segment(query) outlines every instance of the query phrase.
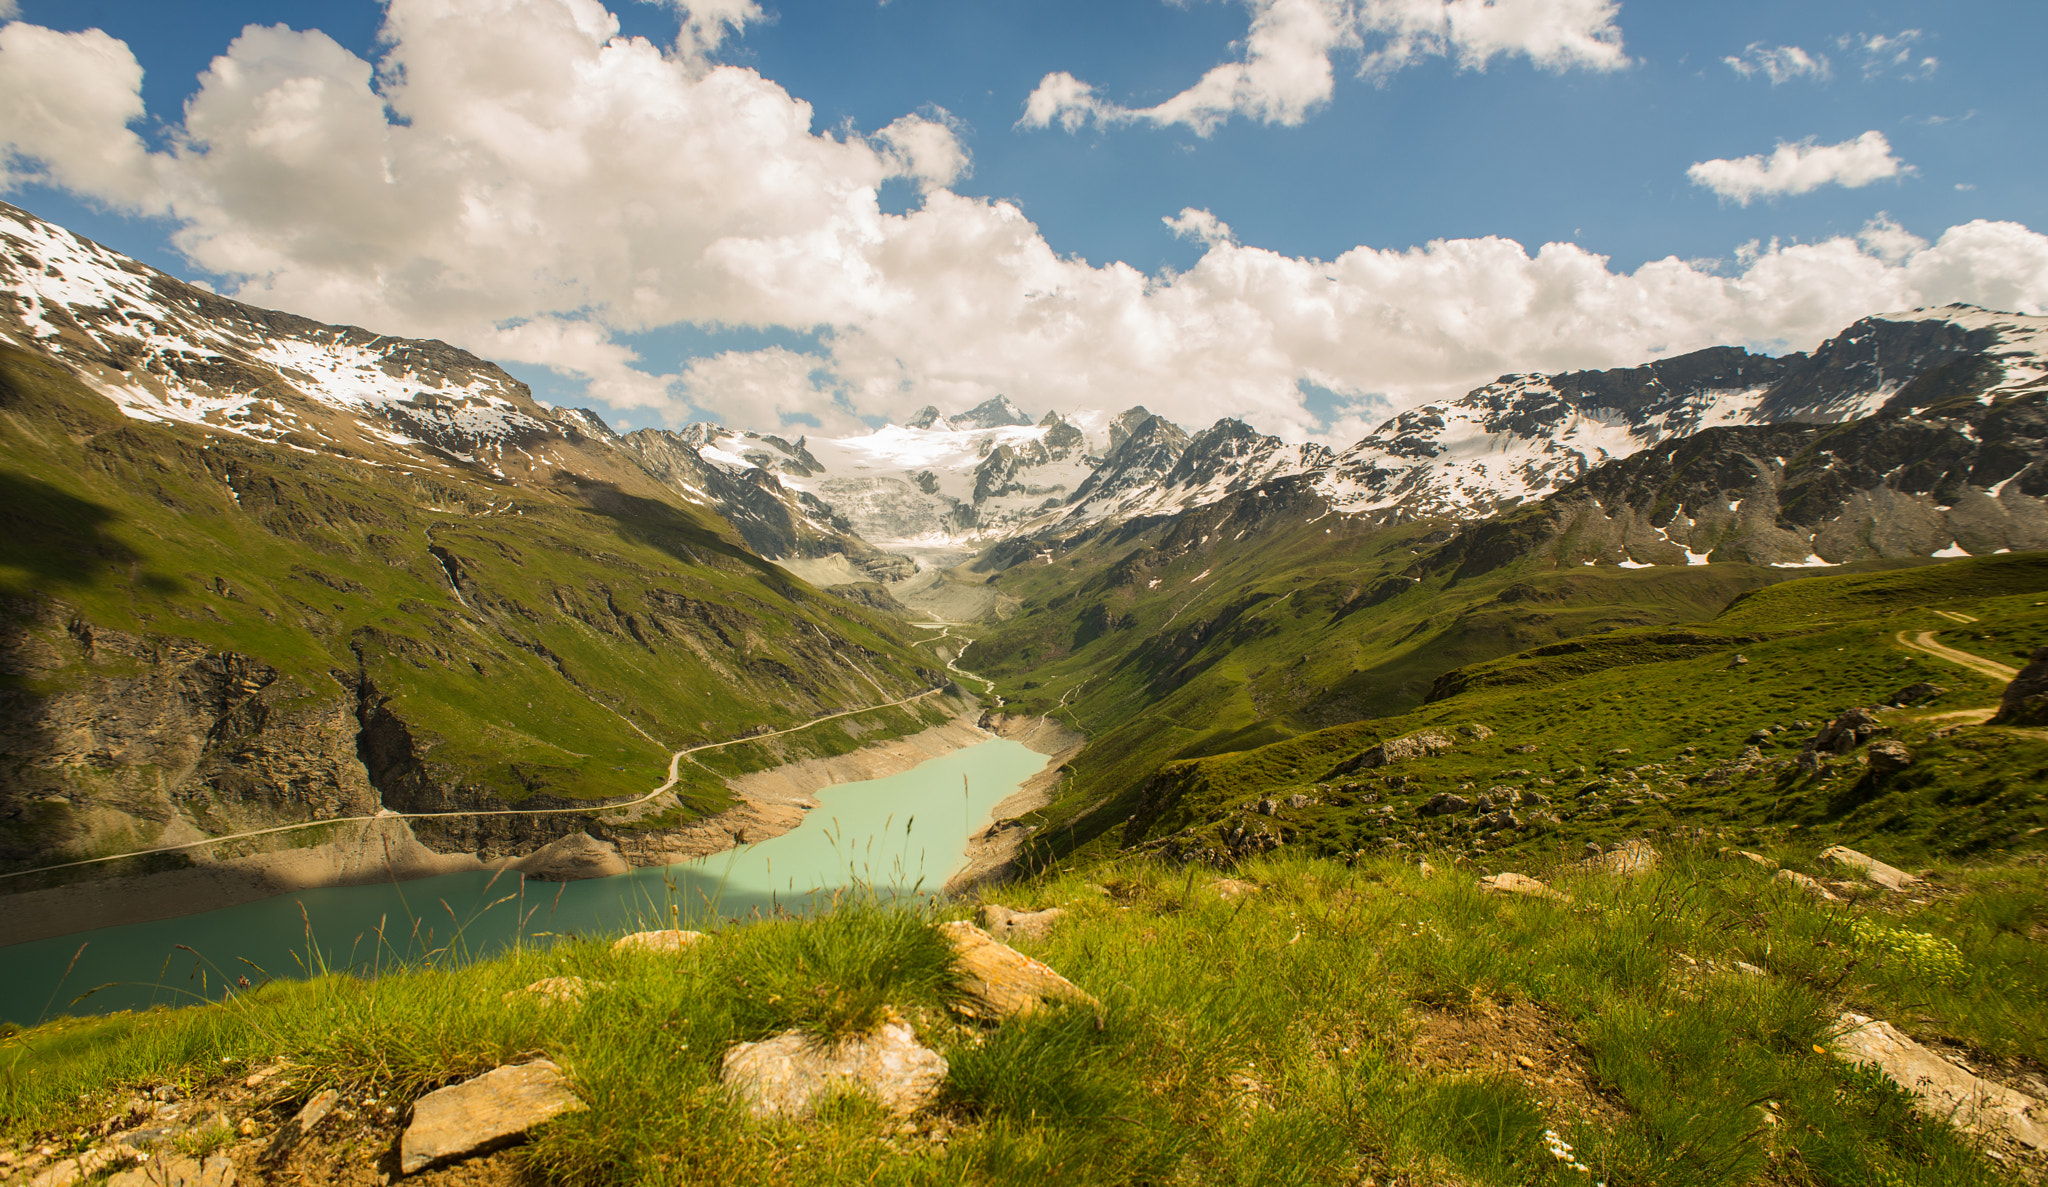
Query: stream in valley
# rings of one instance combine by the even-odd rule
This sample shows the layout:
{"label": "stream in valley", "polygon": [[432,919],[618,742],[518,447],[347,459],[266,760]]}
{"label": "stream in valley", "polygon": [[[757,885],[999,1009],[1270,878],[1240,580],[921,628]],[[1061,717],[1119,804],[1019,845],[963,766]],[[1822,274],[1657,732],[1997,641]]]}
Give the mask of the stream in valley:
{"label": "stream in valley", "polygon": [[472,872],[395,883],[310,890],[194,915],[87,931],[0,948],[0,1019],[27,1025],[47,1016],[182,1004],[218,995],[238,978],[297,977],[323,962],[329,970],[368,970],[442,951],[440,959],[489,955],[516,939],[596,934],[680,925],[703,929],[780,910],[803,911],[816,897],[859,885],[886,895],[934,894],[964,861],[968,835],[986,823],[994,806],[1045,765],[1047,758],[1014,741],[993,738],[885,778],[825,788],[799,828],[773,839],[694,861],[607,878],[565,883],[529,881],[514,873]]}

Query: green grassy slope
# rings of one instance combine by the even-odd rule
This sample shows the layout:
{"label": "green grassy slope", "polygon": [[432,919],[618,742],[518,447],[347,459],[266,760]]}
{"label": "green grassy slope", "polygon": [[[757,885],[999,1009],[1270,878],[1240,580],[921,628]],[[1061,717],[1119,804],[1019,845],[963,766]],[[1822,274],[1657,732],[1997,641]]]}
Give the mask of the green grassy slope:
{"label": "green grassy slope", "polygon": [[[222,1109],[229,1127],[187,1129],[180,1148],[218,1150],[256,1178],[268,1142],[311,1096],[332,1087],[342,1106],[273,1176],[362,1182],[395,1145],[412,1101],[431,1088],[541,1054],[559,1062],[586,1108],[542,1125],[528,1145],[463,1164],[436,1181],[607,1184],[1400,1184],[1406,1187],[1793,1187],[1981,1187],[2039,1177],[2043,1164],[2011,1145],[1989,1146],[1917,1111],[1897,1085],[1834,1055],[1844,1009],[1892,1020],[1921,1040],[1960,1046],[1981,1072],[2015,1084],[2048,1068],[2042,869],[1938,866],[1919,895],[1864,892],[1824,905],[1751,864],[1678,849],[1650,876],[1557,875],[1568,902],[1479,893],[1470,876],[1423,876],[1412,860],[1260,860],[1241,872],[1259,887],[1229,899],[1201,878],[1142,859],[1003,892],[1011,905],[1068,907],[1049,940],[1018,944],[1102,999],[1102,1012],[1062,1007],[990,1027],[962,1024],[946,1010],[956,976],[930,916],[850,902],[821,917],[735,927],[678,955],[617,954],[600,938],[529,947],[475,966],[388,958],[380,974],[259,985],[221,1004],[51,1023],[0,1038],[0,1148],[60,1155],[92,1148],[138,1094],[170,1084],[195,1120]],[[804,1120],[756,1121],[719,1081],[729,1047],[795,1027],[820,1037],[856,1033],[894,1009],[949,1062],[939,1101],[907,1120],[849,1093]],[[585,979],[581,1005],[551,1004],[519,988],[556,975]],[[1811,871],[1811,847],[1779,854]]]}
{"label": "green grassy slope", "polygon": [[[1816,843],[1882,844],[1903,860],[2043,848],[2048,831],[2048,738],[2038,731],[1978,725],[2003,683],[1899,644],[1899,634],[1933,630],[1945,644],[2014,666],[2048,639],[2048,554],[1976,558],[1886,573],[1806,578],[1750,593],[1707,622],[1685,627],[1618,631],[1555,644],[1457,670],[1438,681],[1438,698],[1406,713],[1314,731],[1266,746],[1165,764],[1118,816],[1119,828],[1069,842],[1057,827],[1038,838],[1038,860],[1053,861],[1148,842],[1177,854],[1223,860],[1281,843],[1332,853],[1413,845],[1452,848],[1497,865],[1643,834],[1746,837],[1800,833]],[[1881,714],[1890,735],[1914,752],[1913,765],[1892,775],[1872,774],[1860,751],[1805,772],[1793,760],[1820,726],[1851,707],[1888,704],[1902,688],[1923,680],[1947,689],[1930,702]],[[1502,788],[1548,800],[1519,810],[1528,827],[1499,829],[1474,812],[1427,818],[1416,810],[1437,793],[1501,797]],[[1353,761],[1375,744],[1427,728],[1451,733],[1451,752],[1373,769]],[[1071,799],[1046,810],[1047,823],[1077,809]],[[1755,733],[1769,729],[1756,754],[1742,761]],[[1482,725],[1491,736],[1458,735],[1465,724]]]}
{"label": "green grassy slope", "polygon": [[1708,619],[1739,595],[1788,578],[1788,571],[1732,565],[1626,570],[1577,566],[1561,570],[1537,559],[1462,580],[1422,563],[1452,533],[1431,522],[1384,527],[1322,513],[1313,497],[1278,484],[1266,494],[1239,496],[1167,521],[1093,532],[1051,558],[1004,570],[995,580],[1023,606],[969,649],[963,663],[992,679],[1014,712],[1050,713],[1090,735],[1089,747],[1074,761],[1061,803],[1037,819],[1079,845],[1121,828],[1147,783],[1164,763],[1253,748],[1339,723],[1403,713],[1422,703],[1444,672],[1536,646],[1591,634]]}
{"label": "green grassy slope", "polygon": [[[291,451],[183,426],[130,421],[45,359],[0,349],[0,593],[15,670],[0,675],[15,723],[29,722],[66,695],[102,698],[147,674],[173,639],[248,658],[258,669],[246,689],[273,722],[295,705],[333,703],[340,730],[374,718],[403,760],[387,774],[415,798],[520,804],[540,795],[573,801],[639,794],[662,781],[669,750],[908,696],[944,678],[893,619],[815,590],[745,550],[722,519],[617,481],[559,471],[549,487],[512,486],[481,471],[402,469]],[[150,765],[49,757],[65,740],[17,728],[0,771],[13,797],[78,792],[115,798],[158,781]],[[894,713],[788,738],[783,753],[846,749],[857,731],[921,729],[920,714]],[[696,775],[688,793],[698,809],[724,802],[717,781]],[[4,835],[13,859],[47,858],[36,835]],[[140,637],[141,645],[82,649],[92,630]]]}

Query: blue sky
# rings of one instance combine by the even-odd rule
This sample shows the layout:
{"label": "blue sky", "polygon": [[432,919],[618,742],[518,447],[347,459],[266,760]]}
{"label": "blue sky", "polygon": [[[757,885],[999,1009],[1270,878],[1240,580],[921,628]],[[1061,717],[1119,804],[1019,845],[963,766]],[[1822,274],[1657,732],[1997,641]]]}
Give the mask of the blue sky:
{"label": "blue sky", "polygon": [[[2048,7],[2037,3],[1604,4],[1603,0],[1500,0],[1506,30],[1470,34],[1458,0],[1032,3],[962,0],[613,2],[620,37],[644,37],[662,57],[601,82],[607,115],[550,127],[562,144],[618,152],[620,175],[569,193],[541,162],[461,146],[478,114],[520,101],[473,29],[524,29],[544,54],[583,0],[298,0],[19,0],[18,21],[49,36],[0,38],[0,114],[45,95],[30,64],[75,52],[106,106],[13,119],[10,200],[157,265],[259,302],[393,332],[443,335],[499,360],[546,395],[641,424],[712,416],[748,425],[836,430],[1006,391],[1027,407],[1145,403],[1192,424],[1234,413],[1288,436],[1352,437],[1389,407],[1443,396],[1507,370],[1616,365],[1721,341],[1800,349],[1865,312],[1958,298],[2039,312],[2048,295],[2035,49],[2048,33]],[[360,112],[347,134],[273,116],[296,78],[344,84],[348,57],[403,68],[431,101],[400,97],[385,114],[400,131],[440,137],[442,156],[385,144],[383,165],[331,178],[329,156],[371,143]],[[1262,60],[1203,121],[1144,114],[1219,69]],[[238,43],[246,86],[197,129],[183,114],[203,70]],[[472,206],[531,190],[517,239],[498,229],[470,243],[453,194]],[[718,103],[787,113],[810,104],[809,138],[771,129],[753,152]],[[1034,90],[1061,73],[1093,90],[1040,127],[1022,118]],[[124,78],[100,29],[141,67],[140,118],[119,121]],[[368,177],[391,192],[322,210],[323,196]],[[680,122],[612,135],[637,101]],[[595,80],[601,33],[558,42]],[[579,82],[533,92],[536,106],[575,111]],[[284,25],[300,35],[251,48],[246,25]],[[438,235],[411,226],[412,205],[452,219]],[[503,260],[539,246],[547,263],[509,273]],[[319,147],[296,160],[276,142],[296,134]],[[674,145],[657,179],[633,164]],[[717,211],[722,178],[750,200]],[[1047,293],[1065,303],[1059,318],[1038,319]],[[600,236],[584,228],[644,208]]]}

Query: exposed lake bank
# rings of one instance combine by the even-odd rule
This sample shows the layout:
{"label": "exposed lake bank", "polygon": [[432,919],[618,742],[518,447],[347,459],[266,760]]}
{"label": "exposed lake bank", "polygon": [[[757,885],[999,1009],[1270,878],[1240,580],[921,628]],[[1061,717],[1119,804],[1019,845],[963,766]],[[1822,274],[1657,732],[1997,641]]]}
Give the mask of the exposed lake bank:
{"label": "exposed lake bank", "polygon": [[[0,896],[0,947],[109,926],[152,922],[240,905],[307,890],[366,885],[520,866],[532,853],[486,862],[472,853],[436,851],[421,841],[403,818],[388,817],[336,825],[322,843],[215,860],[194,849],[195,864],[179,869],[79,881]],[[728,782],[741,801],[726,811],[672,828],[612,831],[605,839],[630,867],[661,866],[702,858],[797,829],[818,791],[838,784],[883,778],[992,738],[969,713],[911,735],[885,740],[836,757],[803,760],[736,777]]]}

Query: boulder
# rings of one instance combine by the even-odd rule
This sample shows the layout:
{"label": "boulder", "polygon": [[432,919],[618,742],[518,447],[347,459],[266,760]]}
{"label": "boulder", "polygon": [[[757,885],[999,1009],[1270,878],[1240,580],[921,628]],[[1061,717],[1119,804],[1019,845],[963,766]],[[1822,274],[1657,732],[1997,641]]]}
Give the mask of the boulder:
{"label": "boulder", "polygon": [[1847,1061],[1876,1067],[1914,1097],[1920,1112],[1949,1121],[1968,1132],[1998,1131],[2036,1150],[2048,1148],[2048,1113],[2043,1113],[2041,1101],[1970,1073],[1911,1039],[1888,1023],[1849,1012],[1839,1018],[1843,1031],[1835,1041],[1834,1055]]}
{"label": "boulder", "polygon": [[1478,723],[1465,723],[1456,727],[1456,731],[1461,735],[1474,740],[1484,740],[1490,738],[1494,732],[1488,727]]}
{"label": "boulder", "polygon": [[1559,893],[1539,880],[1515,872],[1504,872],[1479,879],[1478,886],[1485,891],[1543,898],[1566,903],[1572,902],[1570,896]]}
{"label": "boulder", "polygon": [[1473,807],[1473,802],[1450,792],[1436,794],[1417,808],[1417,815],[1428,817],[1461,813]]}
{"label": "boulder", "polygon": [[1878,776],[1890,775],[1905,770],[1916,760],[1910,749],[1896,740],[1882,739],[1871,743],[1867,753],[1871,771]]}
{"label": "boulder", "polygon": [[1889,698],[1891,703],[1903,705],[1914,705],[1930,700],[1947,692],[1946,688],[1927,682],[1915,682],[1900,689]]}
{"label": "boulder", "polygon": [[1630,840],[1619,844],[1596,856],[1589,856],[1575,864],[1582,869],[1633,876],[1645,873],[1655,868],[1661,862],[1661,854],[1644,840]]}
{"label": "boulder", "polygon": [[941,925],[940,930],[955,948],[957,966],[962,975],[963,996],[955,1005],[956,1011],[971,1018],[999,1022],[1016,1015],[1029,1013],[1050,1002],[1065,1001],[1099,1010],[1102,1003],[1045,964],[1012,949],[970,922],[956,921]]}
{"label": "boulder", "polygon": [[1867,880],[1894,891],[1902,891],[1921,881],[1917,876],[1907,873],[1852,849],[1835,845],[1820,853],[1821,860],[1847,867],[1861,874]]}
{"label": "boulder", "polygon": [[411,1121],[400,1138],[400,1173],[411,1174],[434,1165],[480,1154],[517,1142],[534,1127],[558,1115],[585,1107],[574,1095],[559,1067],[550,1060],[541,1059],[522,1064],[503,1066],[469,1080],[432,1092],[414,1102]]}
{"label": "boulder", "polygon": [[1482,823],[1485,828],[1495,830],[1509,829],[1518,831],[1524,827],[1524,821],[1511,809],[1504,808],[1484,816]]}
{"label": "boulder", "polygon": [[944,1056],[920,1044],[908,1022],[891,1013],[875,1032],[829,1040],[792,1029],[758,1043],[739,1043],[727,1051],[722,1062],[722,1079],[756,1118],[805,1116],[820,1099],[839,1092],[856,1091],[867,1095],[895,1114],[907,1116],[935,1100],[949,1068]]}
{"label": "boulder", "polygon": [[1777,861],[1752,851],[1733,848],[1724,848],[1719,851],[1721,856],[1739,858],[1745,860],[1769,870],[1775,870],[1779,867]]}
{"label": "boulder", "polygon": [[631,868],[615,845],[597,840],[580,830],[557,839],[513,863],[511,868],[534,880],[551,881],[569,881],[611,876],[630,872]]}
{"label": "boulder", "polygon": [[1397,762],[1409,761],[1450,751],[1454,745],[1453,739],[1443,731],[1428,729],[1388,740],[1340,764],[1330,772],[1332,776],[1344,774],[1361,769],[1377,768]]}
{"label": "boulder", "polygon": [[1779,869],[1773,876],[1774,880],[1792,885],[1824,901],[1837,902],[1839,898],[1816,880],[1804,874],[1788,869]]}
{"label": "boulder", "polygon": [[622,937],[613,943],[612,950],[621,953],[639,951],[662,953],[679,953],[690,946],[711,939],[707,934],[689,930],[670,929],[633,933]]}
{"label": "boulder", "polygon": [[157,1155],[141,1166],[117,1173],[107,1180],[106,1187],[235,1187],[236,1169],[231,1159],[224,1155],[213,1154],[200,1161],[175,1153],[165,1152]]}
{"label": "boulder", "polygon": [[1809,744],[1810,748],[1819,752],[1840,755],[1847,754],[1877,734],[1888,729],[1879,722],[1874,709],[1858,707],[1847,710],[1819,731]]}
{"label": "boulder", "polygon": [[2048,647],[2041,647],[2032,652],[2028,663],[2008,685],[2002,695],[2000,707],[1990,720],[1991,724],[2014,726],[2048,726]]}
{"label": "boulder", "polygon": [[1065,909],[1056,907],[1032,912],[1020,912],[995,904],[986,904],[977,913],[978,921],[992,936],[1006,942],[1018,938],[1034,940],[1042,939],[1049,935],[1054,925],[1067,914]]}

